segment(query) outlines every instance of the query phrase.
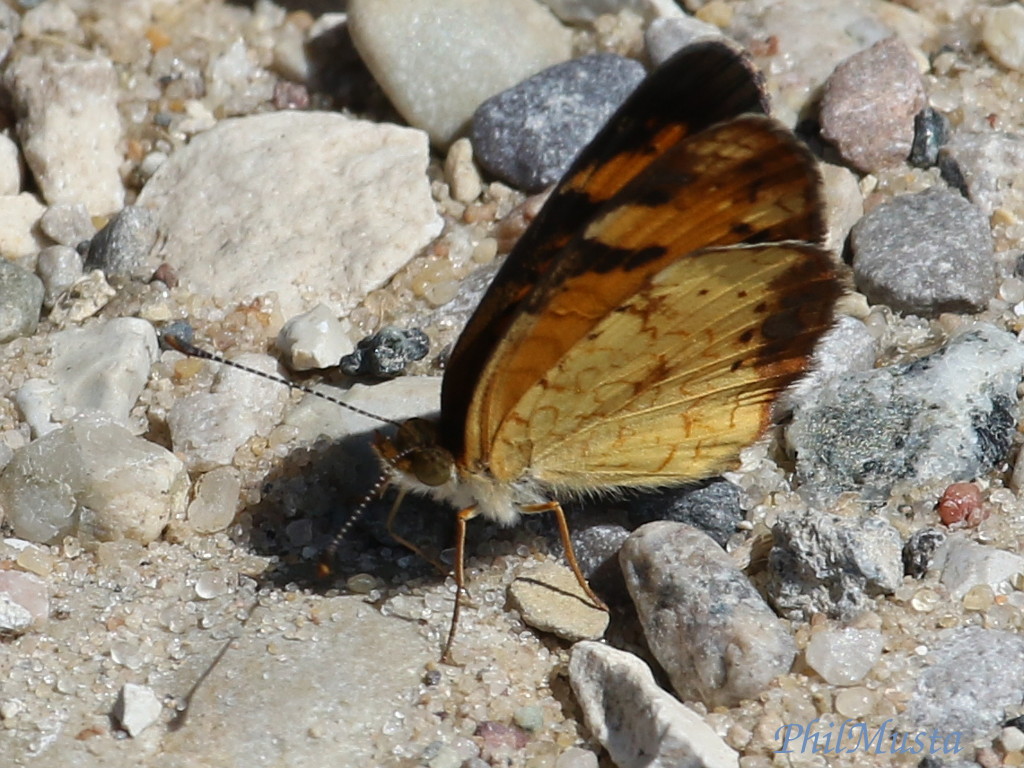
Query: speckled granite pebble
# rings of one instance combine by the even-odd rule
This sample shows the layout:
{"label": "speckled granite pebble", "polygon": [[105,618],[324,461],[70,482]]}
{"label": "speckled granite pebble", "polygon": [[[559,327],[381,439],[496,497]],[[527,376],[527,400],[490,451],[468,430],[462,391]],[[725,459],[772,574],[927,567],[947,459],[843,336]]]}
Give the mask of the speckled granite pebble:
{"label": "speckled granite pebble", "polygon": [[992,237],[988,222],[978,209],[953,191],[935,187],[916,194],[899,196],[872,211],[853,227],[850,240],[853,257],[854,276],[858,287],[872,302],[886,304],[898,311],[932,317],[943,312],[974,312],[984,308],[996,289]]}
{"label": "speckled granite pebble", "polygon": [[822,136],[836,145],[841,155],[856,168],[869,172],[904,162],[910,153],[914,135],[914,118],[926,104],[924,89],[916,62],[904,43],[892,36],[843,62],[828,79],[822,99],[821,114]]}
{"label": "speckled granite pebble", "polygon": [[609,54],[581,58],[552,67],[485,101],[474,113],[471,136],[477,159],[484,168],[499,178],[528,192],[534,192],[554,183],[562,176],[580,149],[587,144],[615,110],[645,77],[644,68],[637,62]]}

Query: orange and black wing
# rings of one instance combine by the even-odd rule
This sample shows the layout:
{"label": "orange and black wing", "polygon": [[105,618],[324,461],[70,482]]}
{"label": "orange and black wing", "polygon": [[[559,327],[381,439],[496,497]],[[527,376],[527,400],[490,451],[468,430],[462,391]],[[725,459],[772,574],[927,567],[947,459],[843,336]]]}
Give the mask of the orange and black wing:
{"label": "orange and black wing", "polygon": [[725,43],[707,42],[684,48],[644,81],[579,156],[506,261],[460,337],[450,357],[450,375],[445,378],[442,399],[442,438],[456,456],[463,453],[463,429],[473,392],[496,344],[504,335],[526,297],[537,288],[565,248],[602,205],[683,137],[699,132],[713,124],[747,113],[768,113],[768,100],[759,74],[745,53]]}

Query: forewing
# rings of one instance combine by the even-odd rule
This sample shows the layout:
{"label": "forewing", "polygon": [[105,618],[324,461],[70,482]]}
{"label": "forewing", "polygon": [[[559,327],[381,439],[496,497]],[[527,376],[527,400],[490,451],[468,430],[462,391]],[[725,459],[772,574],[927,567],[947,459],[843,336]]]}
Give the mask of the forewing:
{"label": "forewing", "polygon": [[794,242],[771,245],[708,249],[674,262],[649,278],[628,300],[601,319],[586,337],[572,346],[555,366],[527,392],[504,421],[494,440],[491,463],[513,477],[525,473],[554,486],[577,491],[615,486],[651,487],[683,483],[732,468],[741,448],[753,442],[770,422],[771,402],[803,371],[817,339],[830,325],[833,305],[840,292],[829,254],[816,247]]}
{"label": "forewing", "polygon": [[767,113],[767,100],[761,78],[747,56],[736,48],[718,41],[688,46],[652,73],[634,92],[592,142],[580,154],[533,223],[514,248],[458,340],[449,360],[452,373],[445,378],[442,396],[442,438],[456,456],[464,455],[464,429],[473,397],[498,341],[505,337],[524,300],[538,288],[574,237],[592,220],[598,209],[684,137],[698,133],[711,125],[745,113]]}
{"label": "forewing", "polygon": [[[788,130],[770,118],[750,115],[719,124],[673,145],[596,212],[583,229],[565,246],[537,287],[520,302],[502,337],[497,339],[474,387],[465,420],[463,454],[455,454],[463,466],[486,466],[500,478],[517,476],[517,464],[506,466],[492,456],[502,452],[496,441],[517,439],[513,423],[519,401],[615,309],[626,304],[655,274],[710,247],[795,240],[817,243],[822,239],[820,184],[813,158]],[[640,347],[623,337],[624,352],[643,353]]]}

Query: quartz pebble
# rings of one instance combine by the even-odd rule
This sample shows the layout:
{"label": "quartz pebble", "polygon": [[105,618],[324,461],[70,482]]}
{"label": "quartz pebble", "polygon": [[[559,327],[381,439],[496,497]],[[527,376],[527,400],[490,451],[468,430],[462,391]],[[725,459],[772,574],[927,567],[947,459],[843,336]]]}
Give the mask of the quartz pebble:
{"label": "quartz pebble", "polygon": [[0,196],[0,250],[8,260],[17,259],[30,266],[35,256],[45,245],[49,244],[39,231],[39,224],[45,208],[31,193],[25,193]]}
{"label": "quartz pebble", "polygon": [[18,337],[32,334],[36,330],[44,297],[44,289],[42,281],[32,273],[0,257],[0,343],[5,343]]}
{"label": "quartz pebble", "polygon": [[0,573],[0,634],[15,634],[25,631],[33,625],[39,626],[49,617],[50,607],[47,582],[38,576],[20,571],[3,569]]}
{"label": "quartz pebble", "polygon": [[55,333],[51,337],[52,360],[46,379],[30,379],[17,392],[17,402],[36,436],[44,435],[72,417],[85,413],[104,414],[125,427],[130,425],[129,415],[149,377],[150,369],[159,354],[155,330],[151,324],[138,318],[115,318],[83,328],[75,328]]}
{"label": "quartz pebble", "polygon": [[37,265],[37,272],[44,285],[44,306],[50,308],[54,306],[60,296],[82,277],[83,271],[83,259],[76,249],[62,245],[55,245],[43,249],[39,254]]}
{"label": "quartz pebble", "polygon": [[[411,129],[350,119],[339,114],[281,112],[223,121],[174,154],[148,181],[136,204],[153,210],[162,239],[154,257],[174,266],[183,284],[233,302],[275,291],[285,317],[309,309],[302,297],[312,280],[323,303],[341,317],[370,291],[381,286],[402,265],[441,231],[442,222],[432,202],[425,170],[428,160],[426,135]],[[207,204],[210,198],[220,200],[218,207]]]}
{"label": "quartz pebble", "polygon": [[1020,219],[1024,219],[1024,194],[1021,190],[1020,170],[1024,163],[1024,137],[1018,134],[1001,131],[965,131],[957,131],[939,152],[938,163],[945,181],[969,197],[987,218],[997,210],[1005,209]]}
{"label": "quartz pebble", "polygon": [[941,581],[948,588],[952,599],[961,599],[974,587],[981,585],[1005,591],[1012,580],[1019,574],[1024,573],[1024,557],[998,548],[977,543],[957,535],[950,538],[936,550],[933,567],[941,570]]}
{"label": "quartz pebble", "polygon": [[481,102],[538,71],[570,58],[571,34],[544,7],[533,0],[510,0],[500,3],[479,3],[474,0],[433,0],[428,13],[414,0],[353,0],[347,5],[352,41],[388,97],[409,124],[427,131],[436,147],[447,147],[458,135]]}
{"label": "quartz pebble", "polygon": [[812,635],[805,652],[808,665],[831,685],[848,686],[861,682],[881,656],[883,645],[883,637],[880,631],[872,629],[842,628],[816,632]]}
{"label": "quartz pebble", "polygon": [[219,467],[202,475],[196,483],[194,497],[187,508],[187,519],[190,528],[200,533],[212,533],[225,529],[234,518],[241,488],[241,479],[238,472],[230,467]]}
{"label": "quartz pebble", "polygon": [[926,105],[925,93],[915,59],[904,43],[898,37],[890,37],[851,57],[838,66],[826,83],[821,106],[822,136],[835,144],[844,158],[859,170],[870,172],[904,162],[910,153],[914,136],[914,118]]}
{"label": "quartz pebble", "polygon": [[80,417],[19,449],[0,476],[0,502],[16,535],[30,541],[47,543],[61,540],[65,535],[76,535],[85,541],[107,541],[126,538],[147,543],[156,539],[171,518],[184,513],[189,481],[184,465],[175,455],[153,443],[133,436],[129,431],[104,417],[94,415]]}
{"label": "quartz pebble", "polygon": [[114,708],[113,716],[132,737],[137,737],[147,728],[156,722],[162,711],[162,705],[155,693],[147,686],[128,683],[123,686]]}
{"label": "quartz pebble", "polygon": [[[167,422],[175,452],[183,457],[193,471],[204,471],[231,464],[237,449],[255,435],[267,433],[282,417],[289,390],[280,384],[231,367],[221,366],[217,372],[213,386],[209,392],[198,392],[177,401],[168,413]],[[278,376],[276,360],[265,355],[245,354],[234,360],[242,365]]]}
{"label": "quartz pebble", "polygon": [[998,7],[985,8],[982,15],[981,32],[981,41],[989,55],[1003,66],[1013,70],[1024,71],[1024,7],[1017,1]]}
{"label": "quartz pebble", "polygon": [[120,176],[122,125],[117,109],[118,87],[117,74],[110,59],[70,46],[59,48],[45,44],[36,55],[19,56],[7,67],[4,77],[6,86],[13,95],[18,117],[18,132],[26,161],[47,203],[84,204],[91,215],[109,215],[121,209],[124,203],[124,190]]}
{"label": "quartz pebble", "polygon": [[277,337],[276,346],[286,355],[290,369],[300,371],[337,366],[343,355],[350,351],[353,345],[351,323],[339,318],[325,305],[319,304],[309,311],[291,318],[283,326]]}
{"label": "quartz pebble", "polygon": [[757,696],[774,678],[789,671],[796,651],[792,637],[731,559],[711,538],[694,527],[672,522],[653,522],[639,528],[627,539],[620,552],[620,562],[649,647],[671,679],[674,688],[682,698],[700,700],[711,706],[734,704],[743,699]]}
{"label": "quartz pebble", "polygon": [[737,763],[736,753],[694,712],[658,686],[646,664],[636,656],[595,642],[578,642],[572,649],[569,666],[570,681],[590,730],[603,745],[618,768],[667,768],[684,765],[705,768],[734,768]]}

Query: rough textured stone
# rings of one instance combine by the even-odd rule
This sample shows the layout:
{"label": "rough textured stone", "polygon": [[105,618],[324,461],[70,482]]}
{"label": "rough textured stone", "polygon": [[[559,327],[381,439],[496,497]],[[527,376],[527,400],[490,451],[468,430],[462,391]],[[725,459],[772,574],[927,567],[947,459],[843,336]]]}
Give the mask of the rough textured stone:
{"label": "rough textured stone", "polygon": [[893,592],[902,583],[901,539],[895,528],[880,518],[843,517],[814,511],[783,516],[773,528],[773,546],[769,556],[770,577],[769,596],[776,609],[787,618],[807,621],[815,613],[822,613],[834,618],[848,620],[869,607],[872,597]]}
{"label": "rough textured stone", "polygon": [[914,117],[926,106],[926,97],[916,61],[904,43],[896,37],[890,37],[851,57],[838,66],[826,83],[821,106],[822,135],[836,145],[843,157],[858,169],[868,172],[903,163],[909,155],[914,137]]}
{"label": "rough textured stone", "polygon": [[996,289],[992,238],[988,222],[979,210],[957,194],[941,188],[932,188],[916,194],[899,196],[873,210],[854,226],[851,233],[854,273],[857,286],[872,302],[886,304],[898,311],[930,317],[945,312],[974,312],[984,308]]}
{"label": "rough textured stone", "polygon": [[496,176],[528,192],[536,192],[560,179],[574,158],[643,79],[645,74],[643,67],[635,61],[611,54],[601,54],[581,58],[551,67],[485,101],[474,113],[471,136],[477,159],[483,167]]}
{"label": "rough textured stone", "polygon": [[303,298],[310,293],[340,316],[389,278],[440,231],[442,224],[431,197],[426,172],[428,154],[425,134],[414,130],[353,120],[333,113],[272,113],[223,121],[171,157],[148,182],[136,204],[153,209],[161,236],[154,259],[172,264],[183,284],[232,302],[275,291],[285,316],[298,314],[316,303]]}
{"label": "rough textured stone", "polygon": [[597,639],[603,636],[609,621],[609,612],[597,608],[586,595],[570,569],[554,563],[543,563],[535,567],[522,569],[509,588],[509,598],[512,605],[518,610],[527,625],[571,641]]}
{"label": "rough textured stone", "polygon": [[730,706],[743,699],[755,697],[777,676],[789,672],[796,650],[792,637],[733,561],[709,536],[691,526],[669,522],[654,522],[641,527],[627,539],[620,552],[620,562],[651,651],[668,674],[677,693],[684,699],[697,699],[711,706]]}
{"label": "rough textured stone", "polygon": [[118,77],[110,60],[70,47],[45,46],[37,55],[18,57],[5,72],[5,83],[13,95],[19,118],[17,127],[25,158],[47,203],[84,203],[91,215],[106,215],[121,209],[124,203],[124,191],[119,172],[122,157],[118,147],[122,137],[121,119],[117,109]]}
{"label": "rough textured stone", "polygon": [[570,681],[590,730],[605,747],[617,768],[736,768],[737,754],[694,712],[657,686],[647,665],[636,656],[595,642],[580,642],[573,647],[569,667]]}
{"label": "rough textured stone", "polygon": [[1024,361],[1024,348],[1013,335],[986,325],[979,325],[949,341],[945,347],[913,363],[837,376],[808,391],[806,399],[798,403],[785,436],[796,457],[796,474],[802,496],[825,505],[845,491],[856,491],[866,500],[885,501],[898,481],[946,483],[973,479],[1007,458],[1015,431],[1017,387]]}
{"label": "rough textured stone", "polygon": [[95,235],[90,243],[84,266],[86,270],[101,269],[108,279],[113,278],[149,280],[158,265],[149,255],[157,238],[156,217],[148,208],[137,206],[126,206],[104,227]]}

